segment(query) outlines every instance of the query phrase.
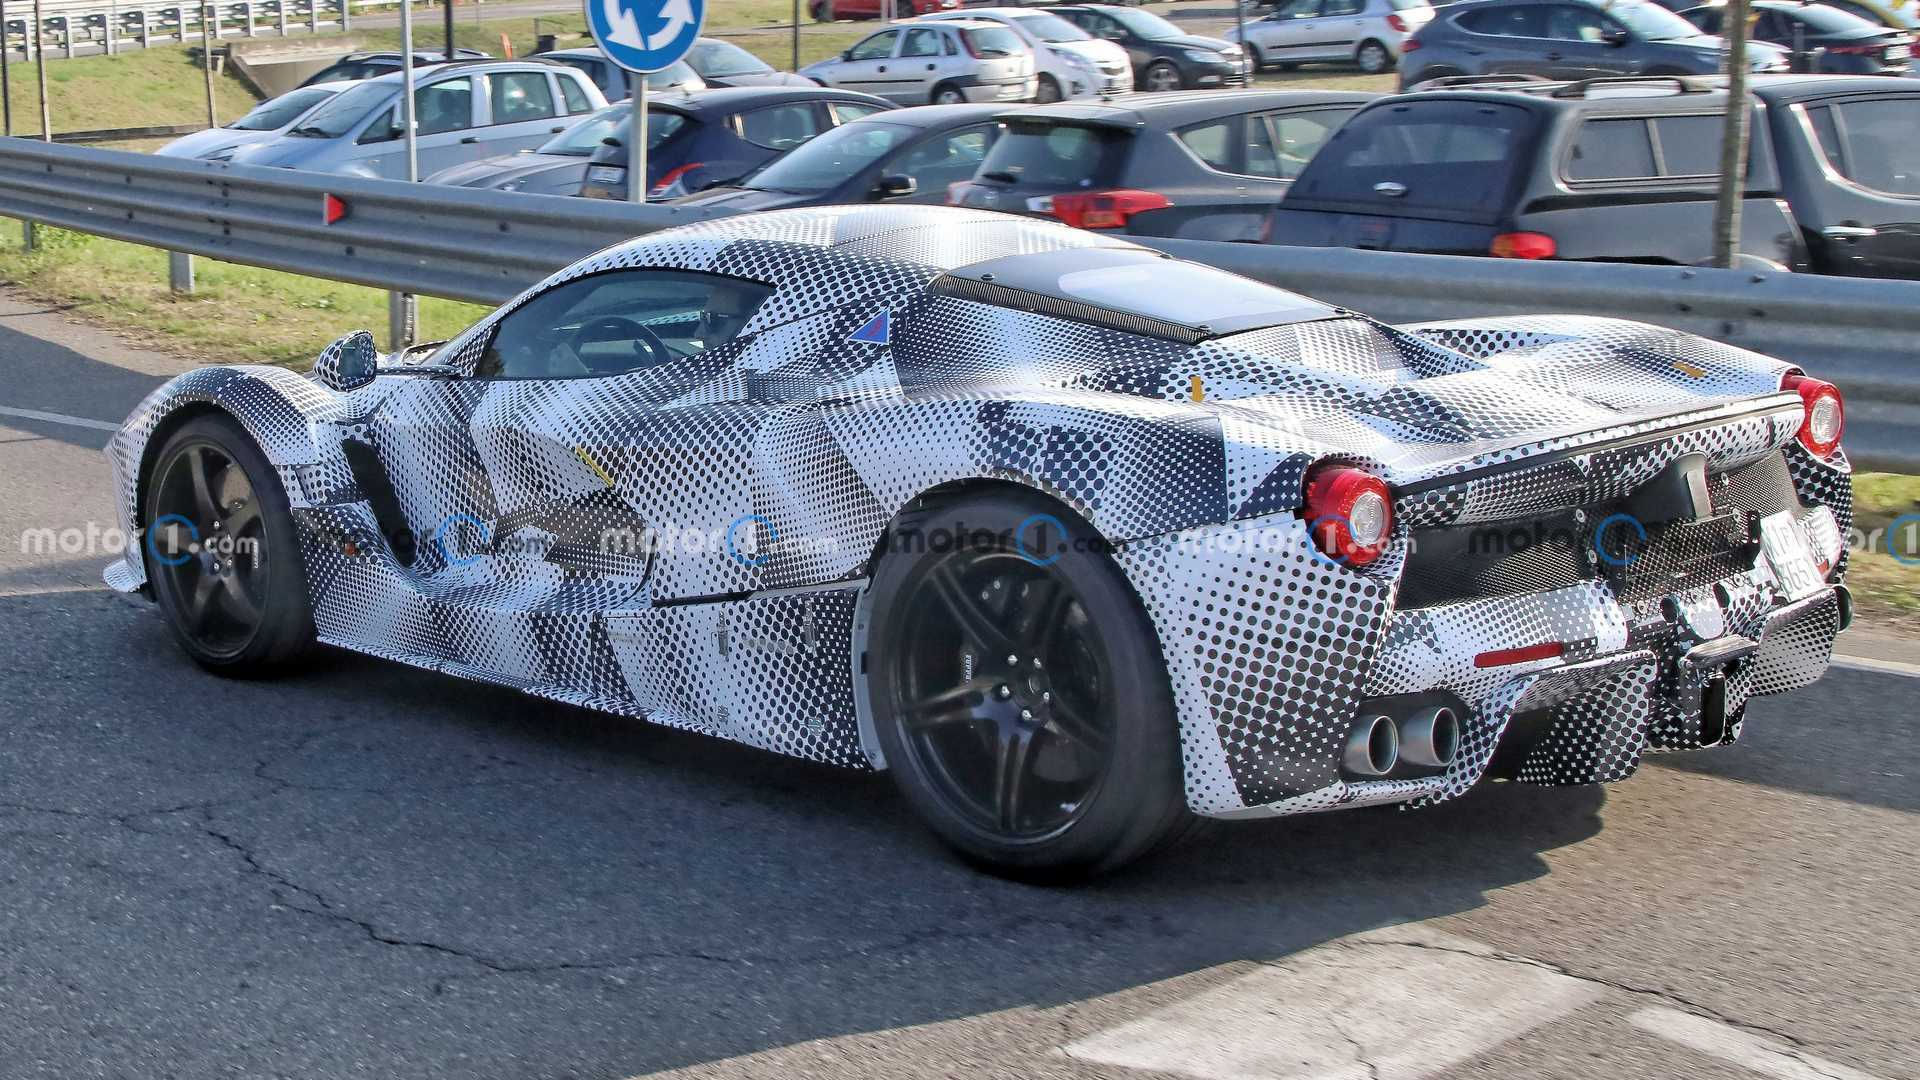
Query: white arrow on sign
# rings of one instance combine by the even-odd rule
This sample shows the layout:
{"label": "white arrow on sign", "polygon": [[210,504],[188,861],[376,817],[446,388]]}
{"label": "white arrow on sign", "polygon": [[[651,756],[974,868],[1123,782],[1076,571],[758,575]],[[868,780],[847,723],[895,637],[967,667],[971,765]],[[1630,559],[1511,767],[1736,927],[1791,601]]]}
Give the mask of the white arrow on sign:
{"label": "white arrow on sign", "polygon": [[659,15],[665,22],[664,28],[650,37],[648,47],[655,50],[662,49],[673,42],[682,29],[693,22],[693,15],[690,0],[666,0]]}
{"label": "white arrow on sign", "polygon": [[[632,12],[625,10],[619,0],[601,0],[603,15],[610,29],[609,40],[621,45],[642,50],[649,48],[639,30],[636,18]],[[675,0],[682,3],[686,0]]]}

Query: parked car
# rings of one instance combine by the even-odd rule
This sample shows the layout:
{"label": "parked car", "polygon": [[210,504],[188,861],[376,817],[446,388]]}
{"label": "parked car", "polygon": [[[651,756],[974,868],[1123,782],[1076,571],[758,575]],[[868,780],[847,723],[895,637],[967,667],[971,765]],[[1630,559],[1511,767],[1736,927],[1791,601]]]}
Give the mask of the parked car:
{"label": "parked car", "polygon": [[698,37],[684,60],[707,86],[719,87],[736,86],[815,86],[812,81],[796,73],[779,71],[752,53],[731,42],[713,38]]}
{"label": "parked car", "polygon": [[[586,74],[601,91],[609,102],[629,99],[632,94],[632,74],[615,64],[596,46],[539,53],[537,57],[571,67]],[[681,60],[659,71],[647,74],[645,78],[650,93],[686,94],[705,89],[708,85],[686,60]]]}
{"label": "parked car", "polygon": [[[608,104],[600,92],[581,72],[538,60],[457,61],[415,71],[415,141],[419,172],[422,177],[467,161],[537,146],[566,128],[568,117],[593,112]],[[235,162],[360,176],[405,179],[407,170],[401,106],[402,72],[361,82],[338,94],[281,136],[236,150]]]}
{"label": "parked car", "polygon": [[352,81],[340,81],[300,87],[262,103],[229,124],[182,136],[153,151],[158,155],[228,161],[240,147],[268,140],[283,134],[340,92],[354,85]]}
{"label": "parked car", "polygon": [[1887,0],[1886,4],[1874,0],[1822,0],[1826,5],[1858,16],[1874,24],[1911,31],[1920,30],[1920,0]]}
{"label": "parked car", "polygon": [[426,183],[560,196],[577,196],[581,191],[590,159],[608,137],[619,137],[630,120],[631,103],[616,103],[580,119],[536,148],[455,165],[424,177]]}
{"label": "parked car", "polygon": [[[648,197],[672,198],[738,179],[768,161],[842,124],[895,106],[883,99],[859,92],[812,87],[718,88],[681,98],[648,103]],[[580,193],[586,197],[626,200],[631,122],[629,118],[593,152]]]}
{"label": "parked car", "polygon": [[1375,95],[1356,92],[1239,90],[1204,94],[1172,93],[1135,95],[1112,103],[1063,103],[1002,113],[1009,128],[971,179],[952,188],[948,201],[956,205],[1054,218],[1079,227],[1149,235],[1232,241],[1257,240],[1268,211],[1332,132]]}
{"label": "parked car", "polygon": [[837,56],[808,66],[801,73],[824,86],[870,93],[901,104],[957,104],[971,102],[1015,102],[1031,100],[1037,91],[1035,55],[1018,34],[1003,25],[985,20],[898,23],[864,38]]}
{"label": "parked car", "polygon": [[1262,18],[1246,23],[1246,41],[1241,43],[1237,26],[1225,30],[1223,38],[1244,45],[1255,71],[1273,64],[1287,71],[1302,62],[1331,61],[1352,62],[1369,74],[1384,72],[1398,64],[1403,41],[1434,17],[1434,8],[1425,0],[1290,0]]}
{"label": "parked car", "polygon": [[[1401,82],[1403,89],[1434,78],[1489,74],[1523,74],[1555,79],[1579,79],[1617,75],[1657,75],[1714,74],[1720,70],[1725,43],[1649,0],[1475,0],[1446,7],[1402,45]],[[1786,50],[1757,42],[1750,49],[1750,63],[1754,71],[1787,71]]]}
{"label": "parked car", "polygon": [[1134,83],[1130,62],[1125,50],[1115,43],[1096,39],[1069,21],[1049,12],[1015,7],[982,7],[959,12],[926,16],[919,20],[979,19],[1000,23],[1019,35],[1036,56],[1037,81],[1035,100],[1042,103],[1085,97],[1110,97],[1132,91]]}
{"label": "parked car", "polygon": [[1094,37],[1116,43],[1128,52],[1137,89],[1153,91],[1240,86],[1250,83],[1253,69],[1240,45],[1221,39],[1188,33],[1160,16],[1140,9],[1108,4],[1049,5],[1045,10],[1064,17]]}
{"label": "parked car", "polygon": [[[1492,85],[1443,89],[1382,99],[1354,114],[1307,165],[1272,214],[1267,236],[1273,243],[1445,254],[1682,264],[1710,263],[1721,132],[1728,100],[1724,88],[1704,81],[1662,79]],[[1806,270],[1808,253],[1785,199],[1767,124],[1755,124],[1739,246],[1748,263]]]}
{"label": "parked car", "polygon": [[902,18],[954,9],[961,6],[959,0],[808,0],[808,11],[816,21],[832,21],[838,19],[857,19]]}
{"label": "parked car", "polygon": [[[304,80],[300,85],[304,87],[328,82],[365,80],[400,71],[401,52],[396,51],[351,52],[334,63]],[[417,67],[445,62],[447,58],[442,51],[415,50],[413,54],[413,66]],[[455,48],[454,60],[490,58],[490,54],[480,50]]]}
{"label": "parked car", "polygon": [[877,113],[844,124],[775,159],[732,185],[718,186],[675,200],[675,205],[744,211],[871,202],[941,204],[950,185],[971,177],[1003,129],[996,117],[1004,107],[988,104],[913,107]]}
{"label": "parked car", "polygon": [[[1794,70],[1836,74],[1908,75],[1911,69],[1913,34],[1883,26],[1836,8],[1793,0],[1755,0],[1750,4],[1754,17],[1751,34],[1754,40],[1774,44],[1788,51]],[[1681,16],[1708,33],[1719,33],[1724,23],[1724,7],[1699,6],[1684,11]]]}

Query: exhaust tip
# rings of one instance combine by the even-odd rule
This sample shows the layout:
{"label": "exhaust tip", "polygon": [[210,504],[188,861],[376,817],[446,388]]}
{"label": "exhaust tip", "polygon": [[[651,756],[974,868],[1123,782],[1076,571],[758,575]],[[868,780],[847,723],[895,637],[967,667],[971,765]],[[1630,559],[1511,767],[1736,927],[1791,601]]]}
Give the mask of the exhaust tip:
{"label": "exhaust tip", "polygon": [[1401,729],[1401,755],[1409,764],[1429,768],[1444,768],[1451,765],[1458,754],[1461,732],[1458,716],[1449,708],[1442,706],[1420,709],[1411,715]]}
{"label": "exhaust tip", "polygon": [[1380,777],[1389,774],[1398,762],[1400,751],[1400,732],[1392,718],[1383,714],[1372,714],[1361,717],[1350,730],[1343,758],[1343,766],[1350,775],[1365,777]]}

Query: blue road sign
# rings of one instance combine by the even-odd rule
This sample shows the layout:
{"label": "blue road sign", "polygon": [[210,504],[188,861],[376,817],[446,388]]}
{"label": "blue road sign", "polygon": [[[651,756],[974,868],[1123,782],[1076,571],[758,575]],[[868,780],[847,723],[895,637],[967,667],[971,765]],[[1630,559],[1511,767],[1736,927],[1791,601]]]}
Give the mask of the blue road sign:
{"label": "blue road sign", "polygon": [[590,31],[601,48],[614,63],[632,72],[645,73],[663,70],[685,56],[698,36],[704,21],[706,0],[585,0],[585,13]]}

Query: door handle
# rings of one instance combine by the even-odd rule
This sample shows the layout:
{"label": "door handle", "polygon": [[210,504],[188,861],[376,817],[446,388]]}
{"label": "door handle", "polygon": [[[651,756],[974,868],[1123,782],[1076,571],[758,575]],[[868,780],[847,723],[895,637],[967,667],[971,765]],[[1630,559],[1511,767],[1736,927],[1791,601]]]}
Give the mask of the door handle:
{"label": "door handle", "polygon": [[936,65],[932,63],[928,63],[925,70],[932,71],[936,70]]}
{"label": "door handle", "polygon": [[1561,53],[1554,51],[1550,51],[1545,54],[1545,58],[1552,61],[1557,61],[1563,59],[1563,55]]}
{"label": "door handle", "polygon": [[887,67],[884,65],[880,65],[877,69],[878,72],[883,73],[887,72]]}
{"label": "door handle", "polygon": [[550,127],[550,133],[562,133],[565,129],[565,125]]}
{"label": "door handle", "polygon": [[1877,237],[1878,228],[1857,226],[1836,225],[1822,228],[1820,232],[1825,238],[1833,240],[1856,240]]}
{"label": "door handle", "polygon": [[460,139],[459,142],[463,144],[474,144],[479,141],[477,136],[468,136]]}

